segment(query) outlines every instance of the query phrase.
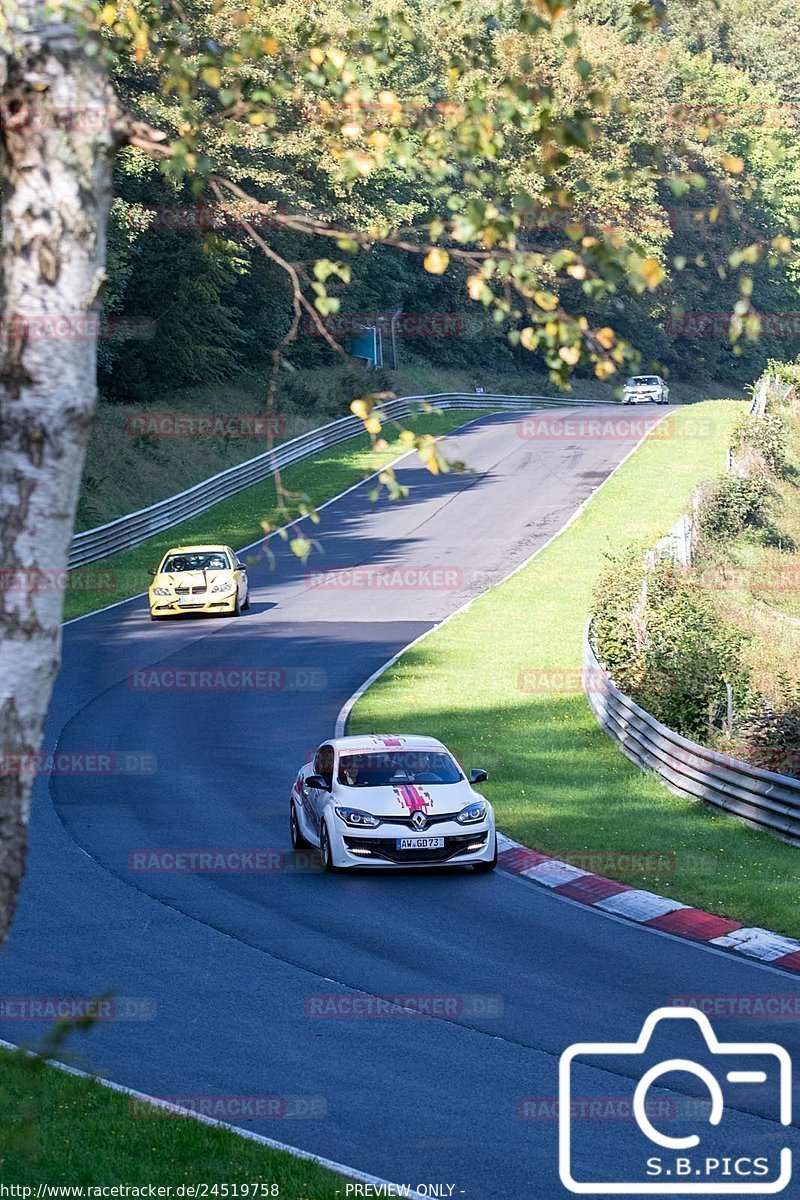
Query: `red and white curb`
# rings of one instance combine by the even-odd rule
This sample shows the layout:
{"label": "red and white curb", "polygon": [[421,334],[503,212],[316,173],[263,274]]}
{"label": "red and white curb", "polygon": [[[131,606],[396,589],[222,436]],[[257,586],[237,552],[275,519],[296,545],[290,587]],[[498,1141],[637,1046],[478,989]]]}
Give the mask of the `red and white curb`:
{"label": "red and white curb", "polygon": [[731,920],[582,869],[526,847],[498,833],[498,865],[507,872],[518,875],[547,888],[553,893],[650,928],[731,951],[774,967],[800,973],[800,941],[760,928],[743,927],[741,922]]}

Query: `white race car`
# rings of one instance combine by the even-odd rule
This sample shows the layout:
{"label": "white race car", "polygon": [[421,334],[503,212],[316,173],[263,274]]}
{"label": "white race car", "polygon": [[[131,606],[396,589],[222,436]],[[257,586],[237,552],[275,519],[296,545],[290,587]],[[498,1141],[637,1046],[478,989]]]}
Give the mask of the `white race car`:
{"label": "white race car", "polygon": [[325,870],[364,866],[391,868],[406,866],[470,865],[478,872],[493,871],[497,862],[497,841],[493,807],[470,786],[487,780],[486,770],[472,770],[469,781],[444,745],[431,737],[362,735],[332,739],[323,743],[297,776],[290,798],[290,827],[293,848],[318,846]]}
{"label": "white race car", "polygon": [[669,404],[669,389],[662,377],[655,375],[633,377],[628,379],[623,389],[622,404],[634,404],[652,402],[659,404]]}

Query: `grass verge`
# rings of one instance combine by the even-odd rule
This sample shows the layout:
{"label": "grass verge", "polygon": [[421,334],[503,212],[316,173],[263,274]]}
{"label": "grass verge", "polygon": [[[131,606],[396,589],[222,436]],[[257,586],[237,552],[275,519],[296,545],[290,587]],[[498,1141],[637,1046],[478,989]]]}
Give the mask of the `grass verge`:
{"label": "grass verge", "polygon": [[[590,610],[592,588],[605,557],[637,539],[649,546],[668,529],[687,506],[695,485],[719,472],[734,420],[744,407],[733,401],[716,401],[678,410],[667,419],[669,436],[651,436],[602,488],[575,522],[528,565],[406,653],[358,702],[350,725],[353,731],[401,729],[435,735],[452,747],[467,767],[485,766],[491,773],[484,792],[496,808],[500,829],[522,843],[558,857],[598,853],[598,872],[724,915],[798,936],[800,927],[797,850],[692,801],[671,795],[657,780],[633,767],[596,723],[580,686],[582,632]],[[616,856],[630,852],[660,854],[661,871],[650,873],[628,872]]]}
{"label": "grass verge", "polygon": [[[155,1185],[257,1183],[265,1186],[254,1193],[257,1200],[277,1194],[285,1200],[334,1200],[337,1191],[343,1191],[343,1177],[313,1163],[244,1139],[227,1130],[215,1128],[152,1109],[143,1113],[140,1104],[91,1080],[70,1075],[18,1053],[0,1050],[0,1182],[4,1185],[111,1185],[126,1183],[140,1186]],[[272,1120],[265,1134],[290,1141],[285,1125]]]}
{"label": "grass verge", "polygon": [[[265,519],[274,524],[278,521],[274,480],[268,479],[214,506],[202,514],[149,539],[139,546],[70,573],[70,583],[65,596],[64,619],[68,620],[146,590],[149,580],[146,571],[158,563],[165,552],[172,546],[195,543],[223,543],[239,549],[262,536],[261,521]],[[366,435],[359,435],[320,454],[292,465],[282,472],[283,486],[291,492],[306,494],[313,505],[319,505],[357,482],[403,453],[403,447],[388,427],[383,431],[388,444],[386,450],[374,452]],[[441,435],[492,410],[452,410],[440,413],[422,414],[404,421],[404,427],[436,436]]]}

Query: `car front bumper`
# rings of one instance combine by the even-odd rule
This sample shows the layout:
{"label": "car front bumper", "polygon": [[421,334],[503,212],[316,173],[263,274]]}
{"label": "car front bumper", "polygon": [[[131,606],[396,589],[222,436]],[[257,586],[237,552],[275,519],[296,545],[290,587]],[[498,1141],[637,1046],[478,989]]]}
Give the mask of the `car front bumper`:
{"label": "car front bumper", "polygon": [[658,393],[650,393],[634,392],[632,393],[623,393],[623,403],[628,404],[634,404],[659,402],[662,396]]}
{"label": "car front bumper", "polygon": [[[363,866],[387,869],[466,865],[492,861],[495,853],[495,830],[493,822],[485,821],[471,828],[451,821],[435,824],[421,833],[405,826],[385,823],[372,830],[360,829],[347,826],[337,818],[331,838],[331,847],[335,866],[344,868]],[[410,838],[443,838],[444,844],[442,848],[400,850],[397,844],[399,839]]]}
{"label": "car front bumper", "polygon": [[194,615],[206,613],[212,614],[229,613],[235,611],[236,591],[227,596],[217,597],[189,596],[180,598],[185,603],[180,603],[177,597],[149,597],[150,611],[152,616],[161,617],[178,616],[188,614]]}

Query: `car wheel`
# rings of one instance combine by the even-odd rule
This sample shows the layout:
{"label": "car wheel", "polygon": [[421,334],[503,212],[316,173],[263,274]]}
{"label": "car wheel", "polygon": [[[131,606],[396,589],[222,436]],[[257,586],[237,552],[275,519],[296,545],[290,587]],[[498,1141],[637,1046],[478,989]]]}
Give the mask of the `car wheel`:
{"label": "car wheel", "polygon": [[329,836],[326,824],[323,819],[321,826],[320,839],[320,854],[324,871],[332,873],[336,871],[333,861],[332,850]]}
{"label": "car wheel", "polygon": [[302,833],[300,827],[295,803],[290,800],[290,830],[291,844],[294,851],[308,847],[309,843]]}
{"label": "car wheel", "polygon": [[236,617],[240,616],[242,610],[239,599],[238,591],[237,589],[234,605],[231,611],[230,616]]}
{"label": "car wheel", "polygon": [[243,603],[241,607],[243,611],[247,611],[250,606],[249,587],[248,587],[245,594],[245,598]]}
{"label": "car wheel", "polygon": [[475,873],[488,873],[494,871],[497,865],[498,859],[498,853],[497,838],[495,834],[495,841],[494,856],[490,861],[473,864],[473,869]]}

